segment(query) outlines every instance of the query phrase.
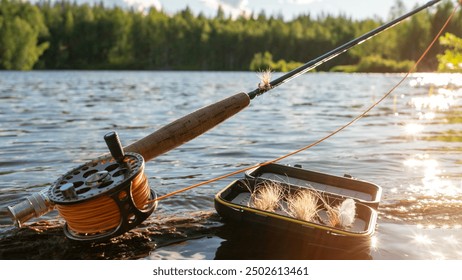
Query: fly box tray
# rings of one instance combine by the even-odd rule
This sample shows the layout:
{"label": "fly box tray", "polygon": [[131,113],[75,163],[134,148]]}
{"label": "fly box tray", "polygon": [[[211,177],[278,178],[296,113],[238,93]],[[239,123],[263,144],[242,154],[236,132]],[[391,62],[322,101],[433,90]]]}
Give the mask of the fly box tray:
{"label": "fly box tray", "polygon": [[[215,195],[215,207],[218,213],[227,221],[243,223],[249,228],[278,230],[278,233],[284,232],[293,236],[301,237],[305,241],[318,245],[346,249],[361,247],[369,247],[371,237],[375,230],[377,218],[377,210],[370,206],[377,207],[380,194],[380,187],[373,185],[373,190],[368,190],[364,182],[346,178],[338,177],[333,178],[329,175],[308,171],[298,168],[275,165],[266,167],[264,171],[260,168],[250,171],[244,179],[236,180]],[[274,206],[267,207],[257,200],[262,199],[260,190],[269,186],[277,186],[278,190],[276,195],[272,194],[269,199],[274,201]],[[346,189],[345,184],[331,186],[332,182],[345,183],[341,179],[345,179],[350,183]],[[312,194],[296,202],[302,194],[308,192]],[[342,205],[350,205],[346,209],[347,217],[342,211]],[[355,185],[359,181],[359,191],[355,189]],[[276,172],[282,170],[293,172],[280,173]],[[310,175],[316,175],[312,179]]]}
{"label": "fly box tray", "polygon": [[312,188],[318,191],[353,199],[357,202],[371,207],[377,210],[381,197],[382,191],[381,187],[375,184],[368,182],[348,177],[343,177],[317,172],[304,169],[300,167],[294,167],[273,163],[267,165],[261,166],[250,170],[245,173],[246,178],[257,180],[266,180],[293,185]]}

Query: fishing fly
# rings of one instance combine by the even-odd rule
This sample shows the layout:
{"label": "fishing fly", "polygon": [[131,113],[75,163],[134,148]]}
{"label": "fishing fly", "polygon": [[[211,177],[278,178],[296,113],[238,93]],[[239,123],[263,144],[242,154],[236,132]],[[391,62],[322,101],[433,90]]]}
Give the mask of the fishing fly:
{"label": "fishing fly", "polygon": [[262,71],[257,74],[258,78],[259,76],[260,81],[258,84],[258,88],[263,92],[269,91],[271,88],[271,82],[270,84],[272,74],[272,70],[268,68],[268,69]]}

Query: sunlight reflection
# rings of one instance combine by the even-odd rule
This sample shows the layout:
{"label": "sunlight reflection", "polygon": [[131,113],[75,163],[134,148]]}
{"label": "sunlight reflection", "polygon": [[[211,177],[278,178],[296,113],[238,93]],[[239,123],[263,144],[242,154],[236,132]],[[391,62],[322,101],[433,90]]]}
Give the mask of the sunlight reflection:
{"label": "sunlight reflection", "polygon": [[377,237],[378,236],[372,236],[371,239],[371,244],[370,242],[371,248],[371,249],[375,251],[376,250],[377,250],[379,245],[379,241]]}
{"label": "sunlight reflection", "polygon": [[415,234],[412,240],[414,241],[412,242],[422,245],[432,245],[433,243],[433,242],[427,235],[421,234]]}
{"label": "sunlight reflection", "polygon": [[408,123],[410,124],[406,124],[404,128],[406,134],[410,135],[414,135],[414,136],[420,133],[424,130],[424,126],[420,124],[412,123]]}
{"label": "sunlight reflection", "polygon": [[458,195],[462,194],[462,184],[459,186],[451,180],[444,177],[444,170],[441,169],[437,160],[433,159],[427,154],[419,154],[411,158],[404,161],[403,165],[417,172],[422,173],[423,177],[421,180],[421,185],[410,184],[410,190],[424,195],[434,196],[435,195],[444,195],[451,196]]}
{"label": "sunlight reflection", "polygon": [[454,92],[442,89],[438,89],[438,95],[431,95],[423,97],[415,97],[411,99],[411,101],[415,108],[420,111],[424,109],[443,111],[447,110],[456,103],[456,99],[454,97]]}
{"label": "sunlight reflection", "polygon": [[416,157],[404,161],[404,165],[413,168],[425,168],[425,171],[430,171],[430,172],[434,170],[438,167],[438,163],[436,160],[429,158],[431,157],[427,154],[418,154],[414,156]]}
{"label": "sunlight reflection", "polygon": [[459,241],[452,235],[448,236],[443,237],[443,238],[449,245],[453,245],[455,246],[459,245]]}
{"label": "sunlight reflection", "polygon": [[422,113],[424,112],[419,112],[419,119],[424,120],[431,120],[435,119],[436,114],[434,112],[430,112]]}
{"label": "sunlight reflection", "polygon": [[412,230],[408,236],[410,240],[410,244],[414,245],[414,250],[419,253],[419,255],[433,260],[440,259],[449,259],[460,258],[460,254],[462,251],[459,232],[455,228],[442,230],[437,228],[429,228],[426,225],[422,228],[418,226],[418,230]]}
{"label": "sunlight reflection", "polygon": [[409,84],[413,87],[438,86],[436,87],[462,87],[462,76],[459,74],[448,74],[444,75],[439,73],[424,73],[426,74],[419,73],[418,76],[411,80]]}

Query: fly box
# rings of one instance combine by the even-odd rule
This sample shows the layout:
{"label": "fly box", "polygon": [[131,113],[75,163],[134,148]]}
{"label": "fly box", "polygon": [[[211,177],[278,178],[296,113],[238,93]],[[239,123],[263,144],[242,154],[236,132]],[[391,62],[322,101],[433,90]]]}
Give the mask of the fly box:
{"label": "fly box", "polygon": [[374,184],[350,178],[341,177],[278,164],[269,164],[248,171],[243,179],[235,180],[215,195],[215,207],[218,213],[227,221],[239,223],[249,228],[269,229],[265,232],[274,232],[283,233],[289,237],[301,237],[303,241],[322,246],[327,246],[331,248],[346,249],[357,248],[358,244],[363,248],[370,248],[370,238],[375,231],[377,216],[377,209],[381,194],[381,188]]}

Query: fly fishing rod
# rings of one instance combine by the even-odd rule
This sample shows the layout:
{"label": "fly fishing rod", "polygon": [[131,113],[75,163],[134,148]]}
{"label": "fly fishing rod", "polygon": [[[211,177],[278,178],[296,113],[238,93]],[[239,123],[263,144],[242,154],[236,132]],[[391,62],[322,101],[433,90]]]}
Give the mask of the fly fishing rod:
{"label": "fly fishing rod", "polygon": [[201,135],[242,110],[250,104],[250,100],[320,65],[353,47],[367,40],[413,15],[441,1],[434,0],[337,48],[268,83],[248,93],[239,93],[193,112],[165,126],[145,137],[123,148],[119,136],[114,132],[107,133],[104,137],[110,153],[106,154],[73,169],[60,177],[49,187],[28,197],[23,202],[7,207],[11,217],[16,226],[20,227],[31,218],[39,217],[55,209],[65,219],[64,232],[69,239],[80,241],[102,241],[122,234],[139,225],[150,216],[157,206],[156,194],[151,188],[144,172],[145,162],[169,151]]}

